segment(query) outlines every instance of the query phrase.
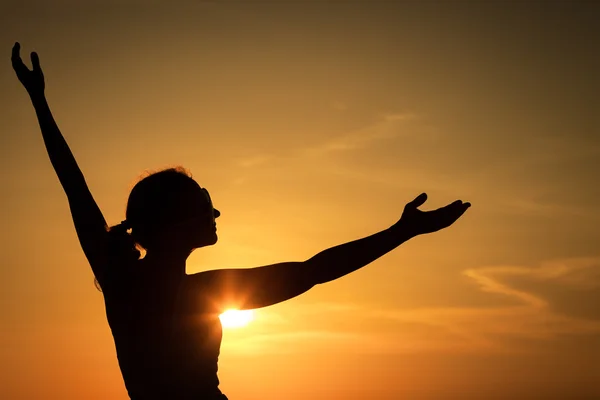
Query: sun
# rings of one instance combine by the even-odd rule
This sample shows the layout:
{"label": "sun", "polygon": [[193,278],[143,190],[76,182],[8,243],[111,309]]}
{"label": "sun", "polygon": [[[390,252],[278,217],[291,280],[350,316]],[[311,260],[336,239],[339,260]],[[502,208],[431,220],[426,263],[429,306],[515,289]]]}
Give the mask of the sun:
{"label": "sun", "polygon": [[219,316],[221,323],[224,328],[238,328],[243,327],[249,324],[253,320],[254,316],[253,310],[241,310],[229,309],[223,313]]}

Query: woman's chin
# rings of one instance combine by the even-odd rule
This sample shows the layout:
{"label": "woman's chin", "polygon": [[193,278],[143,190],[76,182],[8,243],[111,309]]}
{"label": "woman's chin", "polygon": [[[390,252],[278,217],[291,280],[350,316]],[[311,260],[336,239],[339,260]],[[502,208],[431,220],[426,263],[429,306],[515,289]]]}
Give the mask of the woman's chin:
{"label": "woman's chin", "polygon": [[218,237],[216,232],[213,233],[213,234],[208,237],[204,237],[199,240],[198,243],[198,247],[202,247],[209,246],[216,244],[218,241]]}

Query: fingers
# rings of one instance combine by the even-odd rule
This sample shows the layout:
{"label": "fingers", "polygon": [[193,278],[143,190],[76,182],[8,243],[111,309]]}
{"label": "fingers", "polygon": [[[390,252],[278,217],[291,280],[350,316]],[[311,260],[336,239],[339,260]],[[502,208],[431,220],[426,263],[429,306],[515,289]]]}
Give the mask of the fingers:
{"label": "fingers", "polygon": [[409,203],[407,205],[411,207],[417,208],[422,205],[424,204],[427,199],[427,195],[426,193],[422,193]]}
{"label": "fingers", "polygon": [[32,52],[31,55],[31,59],[34,72],[35,71],[40,71],[41,69],[38,55],[36,52]]}
{"label": "fingers", "polygon": [[[20,56],[20,43],[16,41],[12,49],[12,54],[11,58],[13,67],[19,71],[25,70],[29,70],[22,60]],[[35,71],[39,71],[41,70],[39,58],[38,54],[36,52],[32,52],[30,56],[34,72]]]}
{"label": "fingers", "polygon": [[463,201],[461,200],[457,200],[452,203],[442,208],[457,209],[463,209],[465,210],[471,206],[472,205],[468,202],[463,203]]}
{"label": "fingers", "polygon": [[20,54],[20,46],[19,42],[15,42],[15,43],[12,49],[12,60],[19,59],[20,57],[19,52]]}
{"label": "fingers", "polygon": [[439,215],[443,215],[453,221],[457,220],[461,216],[462,216],[471,205],[469,202],[464,203],[460,200],[457,200],[452,203],[438,209],[434,211],[439,213]]}
{"label": "fingers", "polygon": [[12,53],[11,60],[13,64],[13,66],[23,64],[20,55],[20,45],[17,41],[12,48]]}
{"label": "fingers", "polygon": [[459,200],[454,203],[456,207],[462,210],[466,211],[471,205],[469,202],[463,202]]}
{"label": "fingers", "polygon": [[471,205],[471,204],[467,202],[465,203],[459,200],[457,200],[448,207],[451,209],[452,222],[453,222],[457,220],[462,216]]}
{"label": "fingers", "polygon": [[20,56],[20,45],[17,41],[14,46],[13,46],[11,59],[13,67],[17,73],[21,73],[29,70],[23,62]]}

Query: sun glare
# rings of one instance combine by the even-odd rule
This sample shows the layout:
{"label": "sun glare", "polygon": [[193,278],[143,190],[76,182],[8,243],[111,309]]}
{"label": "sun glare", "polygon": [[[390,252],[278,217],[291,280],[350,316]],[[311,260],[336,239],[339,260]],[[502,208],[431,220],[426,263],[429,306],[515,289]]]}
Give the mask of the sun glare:
{"label": "sun glare", "polygon": [[220,315],[219,317],[224,328],[239,328],[245,326],[252,321],[254,316],[252,310],[241,310],[229,309]]}

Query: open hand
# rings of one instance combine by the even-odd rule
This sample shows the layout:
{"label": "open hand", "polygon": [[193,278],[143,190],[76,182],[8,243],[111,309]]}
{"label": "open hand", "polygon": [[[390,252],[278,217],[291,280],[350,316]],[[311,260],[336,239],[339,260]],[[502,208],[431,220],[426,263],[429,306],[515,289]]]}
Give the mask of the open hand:
{"label": "open hand", "polygon": [[23,62],[20,56],[20,45],[17,41],[13,46],[12,53],[12,57],[11,57],[13,69],[14,69],[19,80],[31,96],[38,95],[43,95],[45,88],[44,76],[40,66],[38,55],[34,52],[31,53],[31,59],[33,70],[30,70]]}
{"label": "open hand", "polygon": [[405,206],[401,219],[394,225],[394,228],[400,228],[407,231],[412,235],[431,233],[448,227],[461,217],[465,211],[469,208],[471,204],[467,202],[465,203],[459,200],[440,208],[430,211],[422,211],[418,209],[427,199],[427,195],[423,193]]}

